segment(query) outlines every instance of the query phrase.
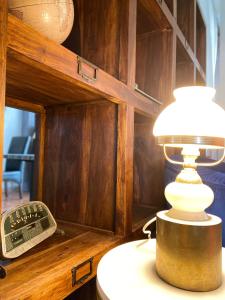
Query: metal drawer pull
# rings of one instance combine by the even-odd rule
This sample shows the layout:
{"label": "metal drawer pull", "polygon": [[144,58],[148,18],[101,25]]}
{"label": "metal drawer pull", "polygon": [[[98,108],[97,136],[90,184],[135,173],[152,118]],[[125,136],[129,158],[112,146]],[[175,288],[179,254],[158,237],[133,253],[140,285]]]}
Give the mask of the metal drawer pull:
{"label": "metal drawer pull", "polygon": [[[78,56],[77,57],[77,64],[78,62],[77,72],[82,78],[89,82],[95,82],[97,79],[97,70],[98,68],[94,65],[82,58]],[[86,65],[86,71],[85,73],[84,66],[82,65]]]}
{"label": "metal drawer pull", "polygon": [[[72,286],[73,288],[76,284],[80,284],[84,282],[84,280],[85,280],[92,274],[93,268],[93,257],[91,257],[91,258],[87,260],[79,265],[75,267],[71,270],[72,274]],[[85,265],[89,263],[90,265],[89,264],[90,268],[90,271],[86,274],[80,278],[78,280],[77,277],[77,270],[84,266]]]}
{"label": "metal drawer pull", "polygon": [[135,84],[135,91],[136,91],[149,99],[154,102],[160,105],[162,105],[162,102],[156,99],[150,95],[138,88],[138,84]]}

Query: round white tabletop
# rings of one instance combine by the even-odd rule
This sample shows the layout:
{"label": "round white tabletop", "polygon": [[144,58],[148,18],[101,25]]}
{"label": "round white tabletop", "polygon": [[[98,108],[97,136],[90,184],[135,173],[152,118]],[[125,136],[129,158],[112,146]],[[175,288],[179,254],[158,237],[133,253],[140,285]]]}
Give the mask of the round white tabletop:
{"label": "round white tabletop", "polygon": [[[193,292],[184,290],[171,286],[158,277],[155,268],[156,241],[154,239],[150,240],[141,240],[128,243],[119,246],[111,250],[103,256],[98,266],[97,273],[97,286],[98,294],[102,300],[128,300],[137,299],[139,300],[160,299],[174,300],[191,299],[191,300],[203,298],[204,296],[204,300],[214,300],[225,299],[225,262],[223,262],[223,284],[216,290],[208,292]],[[223,259],[225,256],[225,249],[223,249]]]}

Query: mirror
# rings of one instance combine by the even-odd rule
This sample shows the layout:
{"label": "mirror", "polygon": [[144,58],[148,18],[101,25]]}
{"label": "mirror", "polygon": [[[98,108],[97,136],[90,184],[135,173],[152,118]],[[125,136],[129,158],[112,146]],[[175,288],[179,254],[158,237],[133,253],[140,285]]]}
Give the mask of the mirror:
{"label": "mirror", "polygon": [[36,183],[37,176],[35,175],[38,165],[38,151],[39,151],[37,143],[37,124],[38,114],[24,110],[7,107],[5,108],[4,131],[4,140],[3,153],[4,155],[3,168],[2,211],[4,211],[21,204],[24,204],[35,199],[36,189],[37,184]]}

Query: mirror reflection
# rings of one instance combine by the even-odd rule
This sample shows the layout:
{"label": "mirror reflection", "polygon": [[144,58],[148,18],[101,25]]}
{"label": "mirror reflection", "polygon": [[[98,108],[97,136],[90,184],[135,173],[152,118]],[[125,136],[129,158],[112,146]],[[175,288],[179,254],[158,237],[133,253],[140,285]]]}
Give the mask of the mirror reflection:
{"label": "mirror reflection", "polygon": [[36,125],[35,124],[36,114],[34,113],[9,107],[5,107],[4,134],[4,145],[3,150],[4,152],[3,174],[3,201],[2,210],[4,211],[17,205],[29,202],[33,198],[34,188],[33,190],[34,182],[34,173],[35,151]]}

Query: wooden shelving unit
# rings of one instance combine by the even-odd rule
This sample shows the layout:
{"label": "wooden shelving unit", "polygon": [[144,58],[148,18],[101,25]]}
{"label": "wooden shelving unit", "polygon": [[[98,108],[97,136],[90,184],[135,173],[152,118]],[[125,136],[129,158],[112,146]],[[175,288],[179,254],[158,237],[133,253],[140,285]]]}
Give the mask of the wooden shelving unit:
{"label": "wooden shelving unit", "polygon": [[[17,295],[21,299],[32,297],[32,299],[48,298],[61,299],[75,291],[96,275],[96,266],[102,255],[111,248],[127,240],[140,237],[140,231],[144,223],[166,206],[163,194],[163,174],[164,160],[161,148],[156,145],[152,132],[154,121],[159,113],[172,99],[172,91],[175,87],[205,83],[205,26],[195,0],[141,0],[109,1],[97,0],[89,1],[75,0],[75,23],[70,35],[63,45],[58,45],[43,36],[13,16],[7,14],[6,3],[0,2],[0,68],[0,93],[1,137],[3,136],[4,105],[23,109],[37,113],[37,154],[38,163],[35,169],[36,186],[34,199],[43,201],[48,205],[64,235],[58,233],[21,257],[6,264],[7,278],[1,281],[0,292],[7,299],[13,299],[13,295]],[[93,269],[91,275],[79,284],[72,286],[71,269],[90,259],[93,256]],[[82,270],[80,275],[87,273],[89,269],[87,263]]]}
{"label": "wooden shelving unit", "polygon": [[177,39],[176,59],[176,88],[184,86],[189,86],[194,85],[194,69],[195,67],[193,62],[183,46],[181,42]]}
{"label": "wooden shelving unit", "polygon": [[204,22],[198,5],[196,5],[196,56],[204,72],[206,72],[206,27]]}
{"label": "wooden shelving unit", "polygon": [[154,119],[143,116],[135,112],[134,121],[134,176],[133,199],[133,228],[135,229],[137,224],[143,219],[153,216],[160,208],[164,208],[165,204],[163,193],[163,178],[161,175],[163,172],[164,163],[162,159],[162,149],[156,145],[153,135],[148,134],[153,130]]}
{"label": "wooden shelving unit", "polygon": [[184,37],[185,37],[186,43],[188,43],[193,51],[194,51],[195,40],[194,27],[195,19],[194,14],[196,2],[195,0],[188,0],[190,1],[182,0],[177,0],[177,23],[183,33]]}
{"label": "wooden shelving unit", "polygon": [[196,85],[203,86],[205,86],[205,78],[203,78],[201,74],[197,69],[196,71]]}
{"label": "wooden shelving unit", "polygon": [[172,0],[165,0],[165,2],[170,11],[173,16],[174,13],[174,1]]}
{"label": "wooden shelving unit", "polygon": [[[50,294],[53,299],[62,299],[77,287],[72,288],[71,268],[77,266],[81,263],[87,261],[91,257],[93,257],[92,265],[93,271],[89,278],[89,280],[95,276],[97,265],[102,255],[110,249],[121,243],[121,239],[105,234],[92,231],[76,226],[74,226],[57,223],[63,229],[67,232],[63,235],[59,233],[56,234],[34,248],[20,258],[16,259],[10,265],[9,261],[4,262],[7,269],[7,276],[5,280],[1,282],[0,289],[1,299],[25,299],[30,295],[34,299],[48,299]],[[77,280],[89,272],[89,262],[84,267],[80,269],[77,275]],[[79,283],[78,287],[83,285]]]}
{"label": "wooden shelving unit", "polygon": [[[76,12],[77,20],[69,37],[64,43],[65,47],[73,51],[84,58],[116,78],[126,83],[127,81],[127,62],[126,55],[128,44],[127,40],[128,26],[128,9],[129,1],[121,1],[117,0],[107,1],[98,1],[100,0],[86,1],[79,0],[74,2]],[[100,16],[97,19],[96,16]]]}
{"label": "wooden shelving unit", "polygon": [[137,0],[137,19],[136,42],[136,87],[137,91],[145,93],[151,99],[160,103],[162,103],[168,99],[171,95],[172,62],[172,29],[170,24],[160,8],[157,4],[153,5],[154,1],[147,1]]}

